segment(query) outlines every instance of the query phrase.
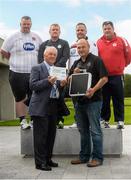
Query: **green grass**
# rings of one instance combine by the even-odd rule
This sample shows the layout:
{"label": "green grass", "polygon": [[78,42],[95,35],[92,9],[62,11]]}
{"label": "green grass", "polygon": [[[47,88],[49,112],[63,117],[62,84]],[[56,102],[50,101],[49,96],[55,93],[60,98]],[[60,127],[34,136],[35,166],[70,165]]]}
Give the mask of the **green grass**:
{"label": "green grass", "polygon": [[19,126],[20,122],[19,124],[19,120],[15,119],[17,120],[12,120],[4,121],[0,121],[0,126]]}
{"label": "green grass", "polygon": [[[131,98],[125,98],[125,124],[127,125],[131,125]],[[65,125],[69,125],[73,123],[74,121],[74,113],[73,106],[71,101],[67,101],[67,105],[71,113],[70,115],[64,118],[65,120]],[[113,113],[112,102],[111,104],[111,108],[112,112],[111,115],[110,124],[115,124],[114,121]]]}
{"label": "green grass", "polygon": [[[127,125],[131,125],[131,98],[125,98],[125,124]],[[65,119],[64,124],[67,125],[71,125],[74,121],[74,110],[72,102],[69,98],[68,100],[67,98],[66,103],[70,111],[70,115],[69,116],[65,116],[64,119]],[[16,120],[2,121],[0,121],[0,126],[17,126],[19,125],[19,121],[17,118]],[[114,124],[113,111],[112,109],[112,116],[111,114],[110,124]],[[112,108],[112,102],[111,104],[111,110]]]}

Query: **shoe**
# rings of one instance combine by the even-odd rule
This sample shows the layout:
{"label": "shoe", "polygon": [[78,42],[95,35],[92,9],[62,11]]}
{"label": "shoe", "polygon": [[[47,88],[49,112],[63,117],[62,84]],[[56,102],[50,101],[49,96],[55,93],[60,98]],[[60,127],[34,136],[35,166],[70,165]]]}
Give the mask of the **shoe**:
{"label": "shoe", "polygon": [[106,128],[110,128],[109,122],[105,121],[104,126]]}
{"label": "shoe", "polygon": [[90,167],[95,167],[99,166],[103,164],[102,161],[97,160],[93,159],[91,161],[87,163],[87,166]]}
{"label": "shoe", "polygon": [[77,128],[77,124],[75,123],[74,123],[70,126],[68,127],[70,128]]}
{"label": "shoe", "polygon": [[31,120],[29,124],[30,128],[33,128],[33,120]]}
{"label": "shoe", "polygon": [[30,128],[29,124],[28,124],[26,119],[23,119],[20,124],[21,126],[22,131],[23,130],[30,129]]}
{"label": "shoe", "polygon": [[58,167],[58,163],[56,163],[51,160],[47,163],[50,167]]}
{"label": "shoe", "polygon": [[57,126],[58,129],[63,129],[64,127],[64,125],[62,121],[61,120]]}
{"label": "shoe", "polygon": [[106,120],[101,120],[100,122],[101,128],[110,128],[109,122],[105,121]]}
{"label": "shoe", "polygon": [[36,165],[36,169],[42,170],[45,171],[51,171],[53,169],[47,164],[43,164],[39,165]]}
{"label": "shoe", "polygon": [[87,163],[87,161],[82,161],[79,159],[75,160],[72,160],[71,163],[72,164],[74,165]]}
{"label": "shoe", "polygon": [[118,121],[117,128],[118,129],[124,129],[124,122],[122,121]]}
{"label": "shoe", "polygon": [[101,120],[100,123],[101,128],[105,128],[104,124],[105,122],[105,120]]}

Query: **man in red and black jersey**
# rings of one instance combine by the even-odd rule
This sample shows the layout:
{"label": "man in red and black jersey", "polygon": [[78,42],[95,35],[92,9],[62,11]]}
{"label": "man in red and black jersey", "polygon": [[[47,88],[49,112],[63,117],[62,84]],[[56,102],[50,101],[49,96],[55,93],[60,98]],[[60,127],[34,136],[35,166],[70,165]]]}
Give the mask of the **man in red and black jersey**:
{"label": "man in red and black jersey", "polygon": [[105,21],[102,26],[104,35],[97,41],[98,51],[99,56],[101,57],[108,71],[109,75],[108,82],[103,88],[103,103],[101,115],[103,125],[104,123],[105,128],[109,128],[109,121],[111,114],[110,103],[111,97],[112,99],[114,111],[114,118],[117,123],[117,128],[120,129],[124,128],[124,98],[123,77],[124,69],[131,61],[131,48],[127,40],[121,37],[117,36],[115,32],[114,31],[114,26],[112,22],[110,21]]}

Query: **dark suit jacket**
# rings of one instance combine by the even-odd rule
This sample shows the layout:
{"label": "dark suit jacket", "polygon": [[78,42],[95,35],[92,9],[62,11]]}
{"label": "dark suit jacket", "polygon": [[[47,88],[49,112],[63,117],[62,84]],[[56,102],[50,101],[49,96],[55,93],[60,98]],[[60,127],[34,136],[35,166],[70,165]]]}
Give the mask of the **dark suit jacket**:
{"label": "dark suit jacket", "polygon": [[[48,78],[49,74],[46,65],[43,63],[42,63],[38,65],[33,67],[31,72],[30,79],[30,87],[33,92],[32,95],[29,106],[29,112],[30,116],[39,116],[43,117],[49,114],[49,109],[52,109],[56,106],[52,107],[51,105],[53,105],[55,101],[50,99],[50,94],[52,87],[52,85],[48,82]],[[51,112],[54,113],[54,111]]]}

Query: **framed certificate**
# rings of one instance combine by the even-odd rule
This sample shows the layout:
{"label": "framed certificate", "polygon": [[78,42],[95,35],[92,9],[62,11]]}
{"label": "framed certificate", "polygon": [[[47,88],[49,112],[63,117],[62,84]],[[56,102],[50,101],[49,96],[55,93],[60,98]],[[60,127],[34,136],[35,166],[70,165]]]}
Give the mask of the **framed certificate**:
{"label": "framed certificate", "polygon": [[69,89],[69,95],[72,96],[83,96],[85,95],[87,90],[91,87],[92,77],[91,73],[75,73],[77,74],[72,74],[71,77]]}
{"label": "framed certificate", "polygon": [[50,76],[54,76],[58,79],[56,80],[62,80],[66,79],[66,68],[53,66],[50,70]]}

